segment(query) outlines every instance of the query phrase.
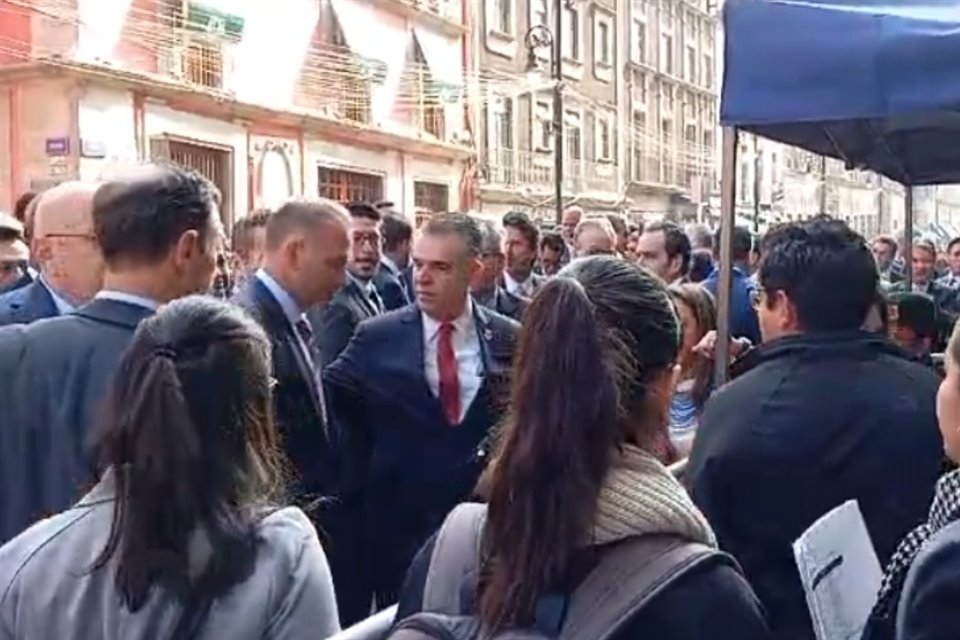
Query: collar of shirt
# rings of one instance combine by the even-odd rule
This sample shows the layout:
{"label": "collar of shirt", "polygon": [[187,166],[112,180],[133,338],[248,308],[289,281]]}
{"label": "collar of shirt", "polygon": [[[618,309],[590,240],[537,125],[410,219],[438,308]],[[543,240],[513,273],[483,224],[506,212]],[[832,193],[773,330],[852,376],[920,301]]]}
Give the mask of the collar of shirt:
{"label": "collar of shirt", "polygon": [[261,268],[256,271],[255,276],[268,290],[281,307],[291,326],[295,326],[302,316],[303,312],[299,305],[283,286],[278,283],[271,275]]}
{"label": "collar of shirt", "polygon": [[532,281],[532,273],[522,282],[518,282],[511,277],[510,274],[504,271],[504,279],[505,289],[510,293],[515,295],[519,294],[525,296],[527,292],[531,289]]}
{"label": "collar of shirt", "polygon": [[395,276],[399,277],[401,273],[401,270],[395,262],[389,257],[385,255],[381,255],[381,263]]}
{"label": "collar of shirt", "polygon": [[[474,314],[473,301],[468,298],[464,310],[459,317],[455,319],[452,323],[455,329],[455,334],[467,336],[471,331],[475,331],[474,324]],[[440,328],[443,323],[429,316],[421,311],[423,322],[425,342],[431,342],[435,340]]]}
{"label": "collar of shirt", "polygon": [[73,312],[76,307],[59,295],[53,287],[48,283],[41,273],[38,278],[41,284],[47,291],[51,297],[57,310],[58,315],[64,315]]}
{"label": "collar of shirt", "polygon": [[141,295],[113,290],[101,290],[95,295],[95,299],[110,300],[133,305],[155,311],[161,306],[159,302]]}
{"label": "collar of shirt", "polygon": [[376,292],[375,286],[372,280],[364,281],[347,272],[346,277],[355,284],[367,299],[373,299],[373,297]]}

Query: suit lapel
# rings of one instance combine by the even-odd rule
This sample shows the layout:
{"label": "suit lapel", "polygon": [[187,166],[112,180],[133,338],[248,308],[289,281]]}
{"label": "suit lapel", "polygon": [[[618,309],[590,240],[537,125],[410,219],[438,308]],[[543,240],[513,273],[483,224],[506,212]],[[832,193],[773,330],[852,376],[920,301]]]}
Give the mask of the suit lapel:
{"label": "suit lapel", "polygon": [[307,385],[311,399],[317,412],[321,416],[325,415],[319,395],[314,369],[306,359],[306,355],[300,347],[300,338],[295,332],[281,306],[274,296],[258,278],[252,278],[250,282],[251,290],[251,296],[256,304],[263,312],[265,321],[269,326],[264,328],[277,337],[283,336],[281,343],[287,346],[300,373]]}
{"label": "suit lapel", "polygon": [[48,289],[39,280],[35,280],[13,295],[20,295],[20,300],[12,305],[14,321],[18,323],[27,323],[37,318],[53,317],[58,315],[57,307]]}

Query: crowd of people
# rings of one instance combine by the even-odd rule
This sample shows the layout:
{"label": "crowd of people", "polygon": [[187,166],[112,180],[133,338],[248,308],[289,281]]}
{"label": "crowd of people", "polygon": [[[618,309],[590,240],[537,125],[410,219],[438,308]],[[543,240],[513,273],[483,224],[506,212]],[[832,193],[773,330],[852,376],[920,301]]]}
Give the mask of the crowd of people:
{"label": "crowd of people", "polygon": [[[217,190],[197,173],[170,165],[146,165],[101,183],[70,182],[21,198],[13,215],[0,220],[0,640],[323,638],[396,603],[391,639],[492,638],[523,629],[539,637],[812,640],[815,636],[791,544],[817,519],[848,500],[857,501],[886,575],[864,635],[867,640],[955,640],[960,619],[960,419],[960,238],[945,248],[946,270],[938,273],[938,246],[922,238],[913,243],[910,288],[896,241],[884,236],[868,242],[839,221],[823,217],[775,227],[759,238],[740,226],[733,230],[729,382],[714,388],[718,237],[711,229],[659,220],[637,225],[570,206],[556,230],[543,228],[521,211],[495,221],[464,213],[436,214],[416,229],[394,204],[298,198],[239,219],[226,237]],[[667,467],[688,458],[682,479]]]}

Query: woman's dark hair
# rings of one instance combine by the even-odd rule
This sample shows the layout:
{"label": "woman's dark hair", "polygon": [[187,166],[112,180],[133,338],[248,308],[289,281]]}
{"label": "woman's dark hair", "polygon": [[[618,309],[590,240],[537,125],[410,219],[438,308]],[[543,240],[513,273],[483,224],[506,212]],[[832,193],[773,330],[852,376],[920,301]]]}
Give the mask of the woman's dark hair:
{"label": "woman's dark hair", "polygon": [[[717,329],[717,314],[715,302],[710,292],[702,286],[695,284],[682,284],[669,287],[669,291],[675,302],[686,306],[691,312],[698,326],[698,338],[702,338],[708,332]],[[713,363],[705,358],[698,358],[693,375],[694,382],[692,397],[698,410],[702,411],[712,389]]]}
{"label": "woman's dark hair", "polygon": [[94,565],[95,570],[116,562],[116,587],[129,611],[138,611],[156,586],[182,599],[201,597],[212,599],[247,578],[253,570],[256,553],[255,524],[265,508],[281,499],[283,466],[272,418],[269,344],[261,328],[240,309],[210,297],[194,296],[170,303],[140,325],[119,367],[97,444],[100,462],[116,483],[116,504],[108,542]]}
{"label": "woman's dark hair", "polygon": [[512,398],[496,451],[480,485],[489,502],[478,603],[479,615],[490,631],[531,624],[538,597],[564,575],[574,551],[589,543],[600,490],[620,445],[628,441],[649,450],[658,439],[666,439],[666,416],[651,416],[649,384],[675,364],[679,343],[679,327],[674,306],[660,280],[639,266],[609,255],[575,260],[536,293],[524,317],[513,374]]}

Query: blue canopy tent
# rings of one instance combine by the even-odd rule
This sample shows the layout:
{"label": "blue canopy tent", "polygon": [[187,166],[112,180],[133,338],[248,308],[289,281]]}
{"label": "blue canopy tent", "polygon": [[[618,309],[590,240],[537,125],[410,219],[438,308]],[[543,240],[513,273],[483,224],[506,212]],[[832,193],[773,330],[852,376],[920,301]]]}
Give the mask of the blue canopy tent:
{"label": "blue canopy tent", "polygon": [[[724,12],[725,41],[721,123],[725,127],[723,169],[721,241],[720,321],[717,359],[717,382],[723,382],[726,373],[730,274],[730,244],[732,237],[737,130],[742,130],[844,161],[849,168],[869,169],[909,186],[960,182],[960,0],[727,0]],[[907,188],[907,235],[912,234],[911,190]]]}
{"label": "blue canopy tent", "polygon": [[960,2],[956,0],[728,0],[725,12],[725,70],[721,106],[721,123],[844,161],[851,167],[870,169],[908,186],[960,182]]}

